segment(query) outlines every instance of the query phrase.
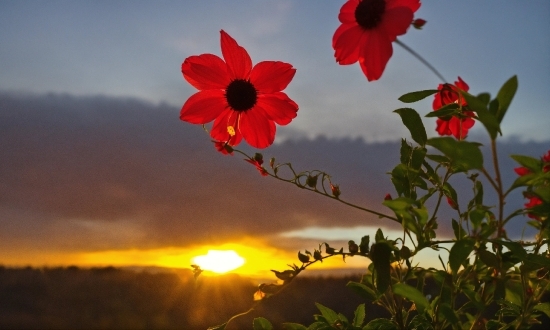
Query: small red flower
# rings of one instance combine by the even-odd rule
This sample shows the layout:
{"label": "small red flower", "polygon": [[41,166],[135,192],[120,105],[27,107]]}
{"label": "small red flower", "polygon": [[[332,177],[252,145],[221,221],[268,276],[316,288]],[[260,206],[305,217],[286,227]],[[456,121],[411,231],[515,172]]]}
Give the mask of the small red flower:
{"label": "small red flower", "polygon": [[246,159],[244,160],[255,166],[262,176],[268,176],[268,172],[262,167],[263,161],[263,160],[250,159]]}
{"label": "small red flower", "polygon": [[215,148],[221,153],[225,155],[233,155],[233,149],[231,146],[224,142],[218,141],[213,141],[215,145]]}
{"label": "small red flower", "polygon": [[418,18],[419,19],[415,19],[412,23],[413,27],[417,29],[422,29],[422,27],[426,24],[426,20]]}
{"label": "small red flower", "polygon": [[[527,209],[533,208],[534,207],[543,203],[543,202],[540,198],[536,196],[531,196],[533,197],[528,197],[530,198],[528,203],[524,204],[524,207]],[[528,217],[533,219],[540,220],[540,218],[536,215],[532,213],[527,213]]]}
{"label": "small red flower", "polygon": [[517,167],[519,168],[514,168],[514,171],[520,176],[524,176],[528,174],[532,173],[528,168],[524,167]]}
{"label": "small red flower", "polygon": [[224,59],[212,54],[203,54],[186,58],[181,67],[184,78],[199,91],[190,97],[183,106],[180,113],[180,119],[195,124],[204,124],[214,121],[211,131],[211,135],[214,140],[227,142],[231,146],[238,145],[243,138],[252,146],[258,148],[265,148],[273,143],[276,129],[275,124],[285,125],[291,122],[297,115],[298,105],[282,92],[291,81],[296,71],[290,64],[276,61],[264,61],[252,66],[251,58],[245,49],[238,45],[236,41],[221,29],[221,51]]}
{"label": "small red flower", "polygon": [[342,65],[347,65],[359,62],[363,72],[369,81],[377,80],[381,77],[386,65],[393,53],[392,42],[396,40],[397,36],[405,34],[413,19],[414,14],[420,6],[420,0],[348,0],[341,8],[338,18],[341,24],[334,33],[332,44],[337,62]]}
{"label": "small red flower", "polygon": [[[463,111],[461,117],[453,116],[449,118],[441,119],[443,118],[438,118],[436,122],[437,124],[436,130],[441,136],[446,135],[453,135],[456,139],[461,140],[465,138],[470,128],[472,128],[475,122],[472,118],[476,115],[471,111]],[[469,87],[459,76],[457,82],[456,80],[455,85],[449,84],[440,84],[438,87],[439,92],[435,94],[435,97],[433,103],[433,110],[436,111],[447,104],[456,103],[460,103],[463,107],[467,107],[467,103],[460,95],[459,90],[468,91]]]}

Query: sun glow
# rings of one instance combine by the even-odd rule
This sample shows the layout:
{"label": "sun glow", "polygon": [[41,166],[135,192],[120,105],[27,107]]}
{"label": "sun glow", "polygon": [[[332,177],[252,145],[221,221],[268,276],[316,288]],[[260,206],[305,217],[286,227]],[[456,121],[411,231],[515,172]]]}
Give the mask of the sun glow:
{"label": "sun glow", "polygon": [[193,263],[199,266],[204,270],[208,270],[217,273],[225,273],[236,269],[240,267],[245,264],[245,259],[238,255],[235,251],[231,250],[224,251],[222,250],[209,250],[207,254],[198,256],[192,259]]}

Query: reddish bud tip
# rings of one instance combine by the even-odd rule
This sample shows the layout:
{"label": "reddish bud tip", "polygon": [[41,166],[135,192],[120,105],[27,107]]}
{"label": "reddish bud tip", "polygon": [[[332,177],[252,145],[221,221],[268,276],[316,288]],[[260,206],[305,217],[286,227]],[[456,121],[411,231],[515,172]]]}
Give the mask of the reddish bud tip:
{"label": "reddish bud tip", "polygon": [[458,206],[456,202],[452,199],[449,197],[447,197],[447,201],[448,203],[451,207],[452,208],[456,210],[458,210]]}
{"label": "reddish bud tip", "polygon": [[390,194],[389,193],[385,195],[384,200],[392,200],[392,198]]}
{"label": "reddish bud tip", "polygon": [[426,24],[426,20],[418,18],[419,19],[415,19],[412,23],[413,27],[417,29],[422,29],[422,27]]}
{"label": "reddish bud tip", "polygon": [[331,182],[330,185],[331,191],[334,197],[337,198],[339,197],[341,193],[340,189],[338,185],[333,185]]}

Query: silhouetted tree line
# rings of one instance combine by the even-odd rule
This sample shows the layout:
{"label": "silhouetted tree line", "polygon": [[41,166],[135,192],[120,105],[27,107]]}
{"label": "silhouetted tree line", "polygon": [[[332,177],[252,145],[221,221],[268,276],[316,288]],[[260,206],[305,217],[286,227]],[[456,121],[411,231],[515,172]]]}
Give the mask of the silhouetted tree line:
{"label": "silhouetted tree line", "polygon": [[[358,281],[360,277],[298,277],[282,292],[256,305],[252,299],[257,287],[251,280],[235,275],[226,275],[213,277],[201,276],[196,282],[190,269],[161,272],[136,271],[111,267],[84,269],[73,266],[64,268],[9,268],[0,266],[0,329],[202,329],[225,322],[232,316],[255,307],[254,311],[232,322],[235,329],[251,328],[253,317],[264,316],[279,328],[282,322],[313,323],[313,315],[318,313],[314,303],[318,302],[351,318],[356,307],[366,301],[350,291],[345,285],[350,280]],[[367,302],[367,318],[371,319],[388,316],[383,309]]]}

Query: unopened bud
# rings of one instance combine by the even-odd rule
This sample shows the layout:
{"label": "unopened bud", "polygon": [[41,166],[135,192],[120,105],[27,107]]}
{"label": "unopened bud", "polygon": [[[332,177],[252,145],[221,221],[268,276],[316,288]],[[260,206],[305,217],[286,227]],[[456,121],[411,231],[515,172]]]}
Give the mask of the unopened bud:
{"label": "unopened bud", "polygon": [[412,23],[413,27],[417,29],[422,29],[422,27],[426,24],[426,20],[419,18],[417,19],[415,19]]}
{"label": "unopened bud", "polygon": [[331,182],[330,184],[331,192],[335,198],[339,198],[339,197],[341,193],[340,189],[338,185],[333,185]]}
{"label": "unopened bud", "polygon": [[384,200],[392,200],[392,198],[390,194],[389,193],[385,195]]}

